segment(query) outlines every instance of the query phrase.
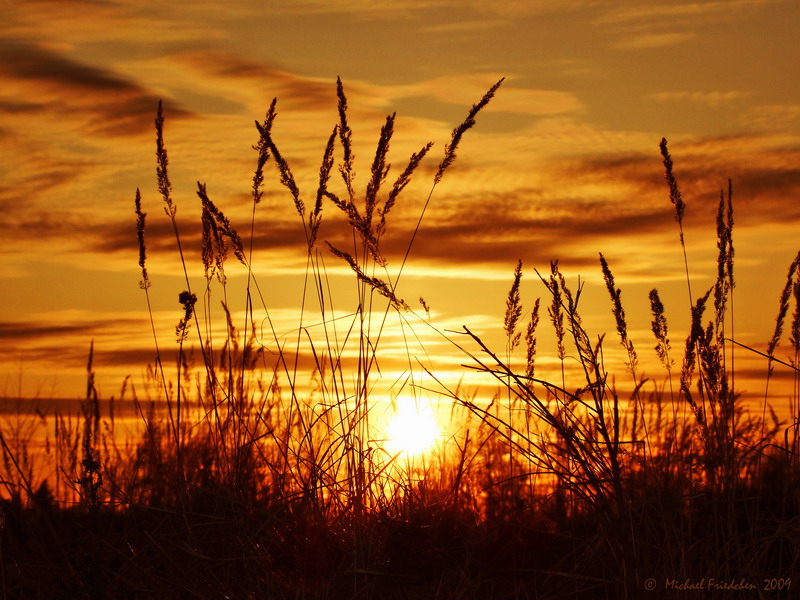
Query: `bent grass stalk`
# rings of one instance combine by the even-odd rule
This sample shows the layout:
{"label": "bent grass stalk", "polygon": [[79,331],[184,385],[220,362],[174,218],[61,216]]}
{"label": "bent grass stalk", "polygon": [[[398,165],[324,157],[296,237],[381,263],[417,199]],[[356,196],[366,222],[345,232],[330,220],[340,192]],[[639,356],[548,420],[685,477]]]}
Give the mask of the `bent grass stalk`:
{"label": "bent grass stalk", "polygon": [[[161,105],[156,118],[158,187],[175,236],[186,282],[178,328],[178,381],[168,384],[157,337],[146,266],[145,215],[138,189],[135,200],[139,262],[156,355],[151,382],[166,404],[167,420],[132,396],[146,429],[127,453],[114,445],[114,426],[101,421],[90,352],[82,422],[56,414],[54,452],[57,501],[99,516],[94,525],[113,522],[113,510],[125,511],[125,530],[141,529],[150,535],[145,548],[131,535],[120,550],[111,525],[96,562],[109,553],[125,572],[98,569],[98,587],[136,579],[155,569],[140,589],[163,589],[167,582],[187,595],[329,597],[376,597],[407,575],[432,594],[471,597],[497,591],[485,554],[525,547],[503,573],[515,579],[507,597],[528,584],[537,596],[633,597],[650,571],[702,577],[719,576],[718,565],[760,575],[800,565],[793,541],[797,478],[789,468],[796,465],[797,427],[784,429],[782,446],[773,442],[779,428],[766,426],[767,390],[762,418],[747,416],[735,392],[733,352],[727,359],[725,344],[742,348],[726,318],[733,310],[732,186],[719,198],[717,277],[711,290],[693,298],[683,231],[684,208],[664,139],[661,150],[679,229],[691,306],[691,324],[680,361],[680,389],[672,395],[673,360],[664,304],[655,288],[649,298],[656,355],[664,367],[667,381],[646,400],[634,337],[609,262],[601,253],[600,266],[632,388],[630,404],[622,401],[606,362],[605,339],[588,332],[580,311],[585,283],[570,287],[556,260],[539,276],[556,342],[552,382],[546,364],[537,364],[540,299],[536,298],[527,324],[523,323],[522,263],[518,261],[498,335],[505,334],[505,347],[495,352],[470,324],[455,335],[439,330],[425,301],[419,300],[427,316],[417,318],[400,296],[399,282],[436,186],[453,163],[461,139],[503,80],[490,89],[454,130],[418,219],[398,263],[382,246],[391,212],[432,145],[413,153],[397,177],[390,177],[390,148],[396,116],[386,116],[364,188],[357,192],[352,143],[344,85],[337,79],[338,121],[327,138],[311,207],[274,139],[275,100],[258,124],[249,243],[244,243],[203,184],[198,183],[202,232],[200,252],[206,281],[203,315],[198,316],[168,178]],[[279,333],[253,268],[256,245],[256,212],[264,191],[265,168],[271,159],[304,230],[307,257],[297,329]],[[452,460],[442,454],[412,463],[382,448],[373,431],[377,395],[420,397],[425,391],[452,400],[452,419],[466,422],[464,436],[454,439]],[[494,387],[486,395],[443,380],[422,359],[417,322],[452,343]],[[456,581],[418,569],[393,579],[397,553],[446,556],[454,547],[414,545],[401,535],[428,531],[459,539]],[[800,253],[788,271],[773,335],[765,353],[769,376],[777,364],[799,370],[800,308],[792,314],[789,363],[775,357],[791,302],[800,297]],[[46,506],[24,448],[0,427],[5,493]],[[244,328],[236,330],[224,263],[230,252],[247,269]],[[328,268],[326,248],[350,272],[356,307],[341,313]],[[387,382],[384,370],[390,316],[396,316],[407,369]],[[353,248],[328,242],[325,216],[329,206],[344,214]],[[221,286],[225,333],[213,328],[212,291]],[[140,562],[153,556],[180,571],[182,555],[193,575],[166,573]],[[203,365],[192,367],[189,328],[195,321]],[[59,550],[68,577],[80,578],[83,565]],[[305,387],[300,354],[305,352],[314,371]],[[660,414],[667,382],[673,415]],[[307,303],[316,295],[320,317],[313,322]],[[176,540],[157,533],[175,521]],[[532,536],[548,548],[541,555],[528,544]],[[320,567],[320,578],[292,562]],[[419,379],[420,368],[434,384],[427,388]],[[229,556],[217,550],[232,542],[235,548]],[[782,548],[779,561],[769,559],[775,547]],[[215,565],[210,576],[196,565]]]}

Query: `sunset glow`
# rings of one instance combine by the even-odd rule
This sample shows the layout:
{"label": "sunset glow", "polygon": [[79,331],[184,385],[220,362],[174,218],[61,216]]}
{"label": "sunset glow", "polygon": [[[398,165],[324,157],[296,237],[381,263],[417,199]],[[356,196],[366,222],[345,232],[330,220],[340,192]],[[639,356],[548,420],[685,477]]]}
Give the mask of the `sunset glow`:
{"label": "sunset glow", "polygon": [[145,0],[7,0],[0,2],[0,569],[5,597],[146,598],[305,598],[312,600],[395,598],[651,598],[704,581],[703,598],[742,588],[772,599],[797,594],[800,553],[800,73],[799,0],[293,0],[181,1]]}
{"label": "sunset glow", "polygon": [[[188,8],[179,3],[71,0],[6,3],[0,34],[0,147],[4,157],[0,190],[4,291],[0,299],[0,328],[5,350],[0,361],[0,395],[79,397],[89,342],[94,339],[98,383],[106,396],[117,392],[124,376],[138,378],[154,356],[138,282],[132,202],[138,186],[149,218],[148,246],[154,316],[166,332],[160,344],[170,347],[182,277],[175,246],[155,188],[153,120],[158,99],[163,99],[174,196],[190,259],[199,255],[196,181],[207,182],[209,194],[244,234],[250,214],[248,191],[254,167],[255,120],[262,118],[273,96],[279,99],[274,136],[299,181],[306,202],[312,202],[319,158],[336,118],[336,77],[341,75],[348,97],[357,173],[367,174],[377,133],[387,113],[398,112],[390,155],[394,172],[428,140],[435,144],[421,169],[433,172],[453,128],[490,84],[505,76],[504,87],[459,148],[459,159],[432,199],[404,270],[403,297],[424,297],[430,307],[459,327],[470,318],[486,324],[482,334],[496,337],[507,285],[517,258],[527,269],[522,290],[527,307],[544,292],[533,272],[557,258],[571,281],[581,278],[599,297],[588,309],[599,333],[610,323],[596,259],[603,251],[622,289],[638,348],[651,348],[646,295],[653,285],[660,287],[676,340],[687,330],[688,301],[681,282],[683,266],[658,153],[660,137],[668,137],[688,207],[685,223],[690,270],[700,290],[714,273],[714,203],[730,177],[735,188],[738,340],[762,351],[769,339],[780,286],[796,250],[797,209],[791,199],[800,192],[800,112],[794,32],[800,7],[790,0],[719,2],[465,2],[274,2],[200,3]],[[274,311],[295,311],[302,297],[304,261],[302,230],[290,198],[269,165],[261,216],[256,223],[253,259]],[[391,272],[398,267],[429,190],[430,180],[421,171],[406,188],[383,240]],[[326,204],[321,240],[342,241],[341,230]],[[754,373],[762,366],[756,356],[743,351],[737,359]],[[241,289],[245,274],[231,265],[228,289]],[[755,381],[741,379],[742,392],[759,396]],[[233,312],[245,311],[242,295],[228,298]],[[642,352],[641,360],[656,370],[654,354]],[[201,285],[202,275],[193,263],[189,274]]]}
{"label": "sunset glow", "polygon": [[399,454],[401,458],[412,458],[421,454],[430,449],[440,437],[440,429],[434,414],[429,405],[409,399],[398,403],[397,411],[391,416],[387,428],[386,448],[391,455]]}

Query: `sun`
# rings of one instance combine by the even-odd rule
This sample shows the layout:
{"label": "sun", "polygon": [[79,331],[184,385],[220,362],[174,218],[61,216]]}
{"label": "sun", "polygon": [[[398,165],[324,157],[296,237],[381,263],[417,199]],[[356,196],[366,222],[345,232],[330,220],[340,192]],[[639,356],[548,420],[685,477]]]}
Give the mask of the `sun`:
{"label": "sun", "polygon": [[410,399],[399,399],[397,409],[389,421],[387,428],[386,448],[392,455],[401,454],[407,457],[414,457],[422,454],[433,446],[440,436],[440,429],[436,417],[428,404],[421,401]]}

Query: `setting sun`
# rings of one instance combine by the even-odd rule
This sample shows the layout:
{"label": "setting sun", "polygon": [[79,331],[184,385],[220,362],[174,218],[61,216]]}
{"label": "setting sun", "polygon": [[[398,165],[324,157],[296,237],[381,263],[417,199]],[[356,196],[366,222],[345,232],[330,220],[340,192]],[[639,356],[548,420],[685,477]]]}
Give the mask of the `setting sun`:
{"label": "setting sun", "polygon": [[413,400],[398,403],[396,412],[392,415],[387,428],[386,448],[393,455],[401,453],[408,457],[416,456],[430,449],[435,443],[441,432],[435,416],[429,405]]}
{"label": "setting sun", "polygon": [[168,2],[161,0],[0,0],[0,445],[0,598],[301,598],[312,600],[539,598],[676,598],[721,600],[800,597],[800,47],[800,0],[521,0],[506,2],[435,0]]}

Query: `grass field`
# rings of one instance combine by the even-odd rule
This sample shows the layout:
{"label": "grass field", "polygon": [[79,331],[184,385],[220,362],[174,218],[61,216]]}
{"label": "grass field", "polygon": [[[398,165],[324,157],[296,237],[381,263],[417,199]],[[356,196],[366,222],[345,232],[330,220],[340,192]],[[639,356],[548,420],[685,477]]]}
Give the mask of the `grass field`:
{"label": "grass field", "polygon": [[[156,120],[158,188],[185,274],[173,348],[160,347],[149,292],[155,284],[147,270],[147,222],[139,189],[134,196],[142,293],[152,326],[154,359],[146,382],[126,381],[121,395],[137,434],[122,433],[114,402],[97,397],[91,350],[87,361],[87,392],[79,414],[51,413],[2,415],[0,576],[3,598],[680,598],[791,598],[800,584],[800,465],[798,394],[773,399],[788,404],[788,420],[774,416],[769,384],[773,368],[789,369],[800,382],[800,309],[800,255],[789,267],[785,288],[777,291],[776,329],[764,357],[764,407],[745,406],[735,390],[733,197],[731,185],[720,193],[717,227],[718,269],[710,289],[694,289],[686,271],[691,325],[685,342],[673,343],[658,289],[650,292],[653,343],[664,370],[657,388],[645,384],[612,268],[601,254],[599,262],[617,331],[587,332],[581,317],[582,283],[570,284],[555,261],[539,273],[544,298],[526,309],[520,293],[522,262],[510,278],[505,314],[497,316],[506,344],[494,349],[467,324],[458,332],[438,327],[424,300],[409,302],[397,291],[429,203],[457,157],[457,149],[495,93],[502,93],[501,80],[467,112],[434,170],[429,196],[402,252],[388,261],[382,244],[392,210],[432,147],[425,143],[391,180],[387,158],[396,116],[385,119],[363,193],[357,192],[345,87],[338,81],[339,119],[323,152],[317,189],[303,195],[272,134],[276,102],[258,124],[251,224],[237,230],[198,182],[202,214],[202,288],[190,274],[169,176],[164,113],[159,105]],[[291,333],[278,331],[253,263],[253,242],[266,172],[272,166],[294,205],[308,250],[303,302]],[[386,422],[387,406],[419,406],[432,395],[457,427],[443,443],[407,435]],[[461,351],[464,374],[483,379],[475,389],[434,372],[418,349],[429,338]],[[676,244],[684,245],[684,203],[665,139],[661,142],[666,197],[675,207]],[[243,323],[228,308],[227,260],[247,268]],[[537,337],[546,326],[557,341],[556,370],[541,371]],[[329,211],[347,231],[332,243],[321,238]],[[332,288],[332,270],[345,268],[352,274],[347,292]],[[624,369],[609,373],[604,357],[621,347]],[[426,421],[410,408],[408,430],[423,434]],[[794,361],[778,361],[775,350],[787,338]],[[390,374],[389,359],[405,363],[400,375]]]}

